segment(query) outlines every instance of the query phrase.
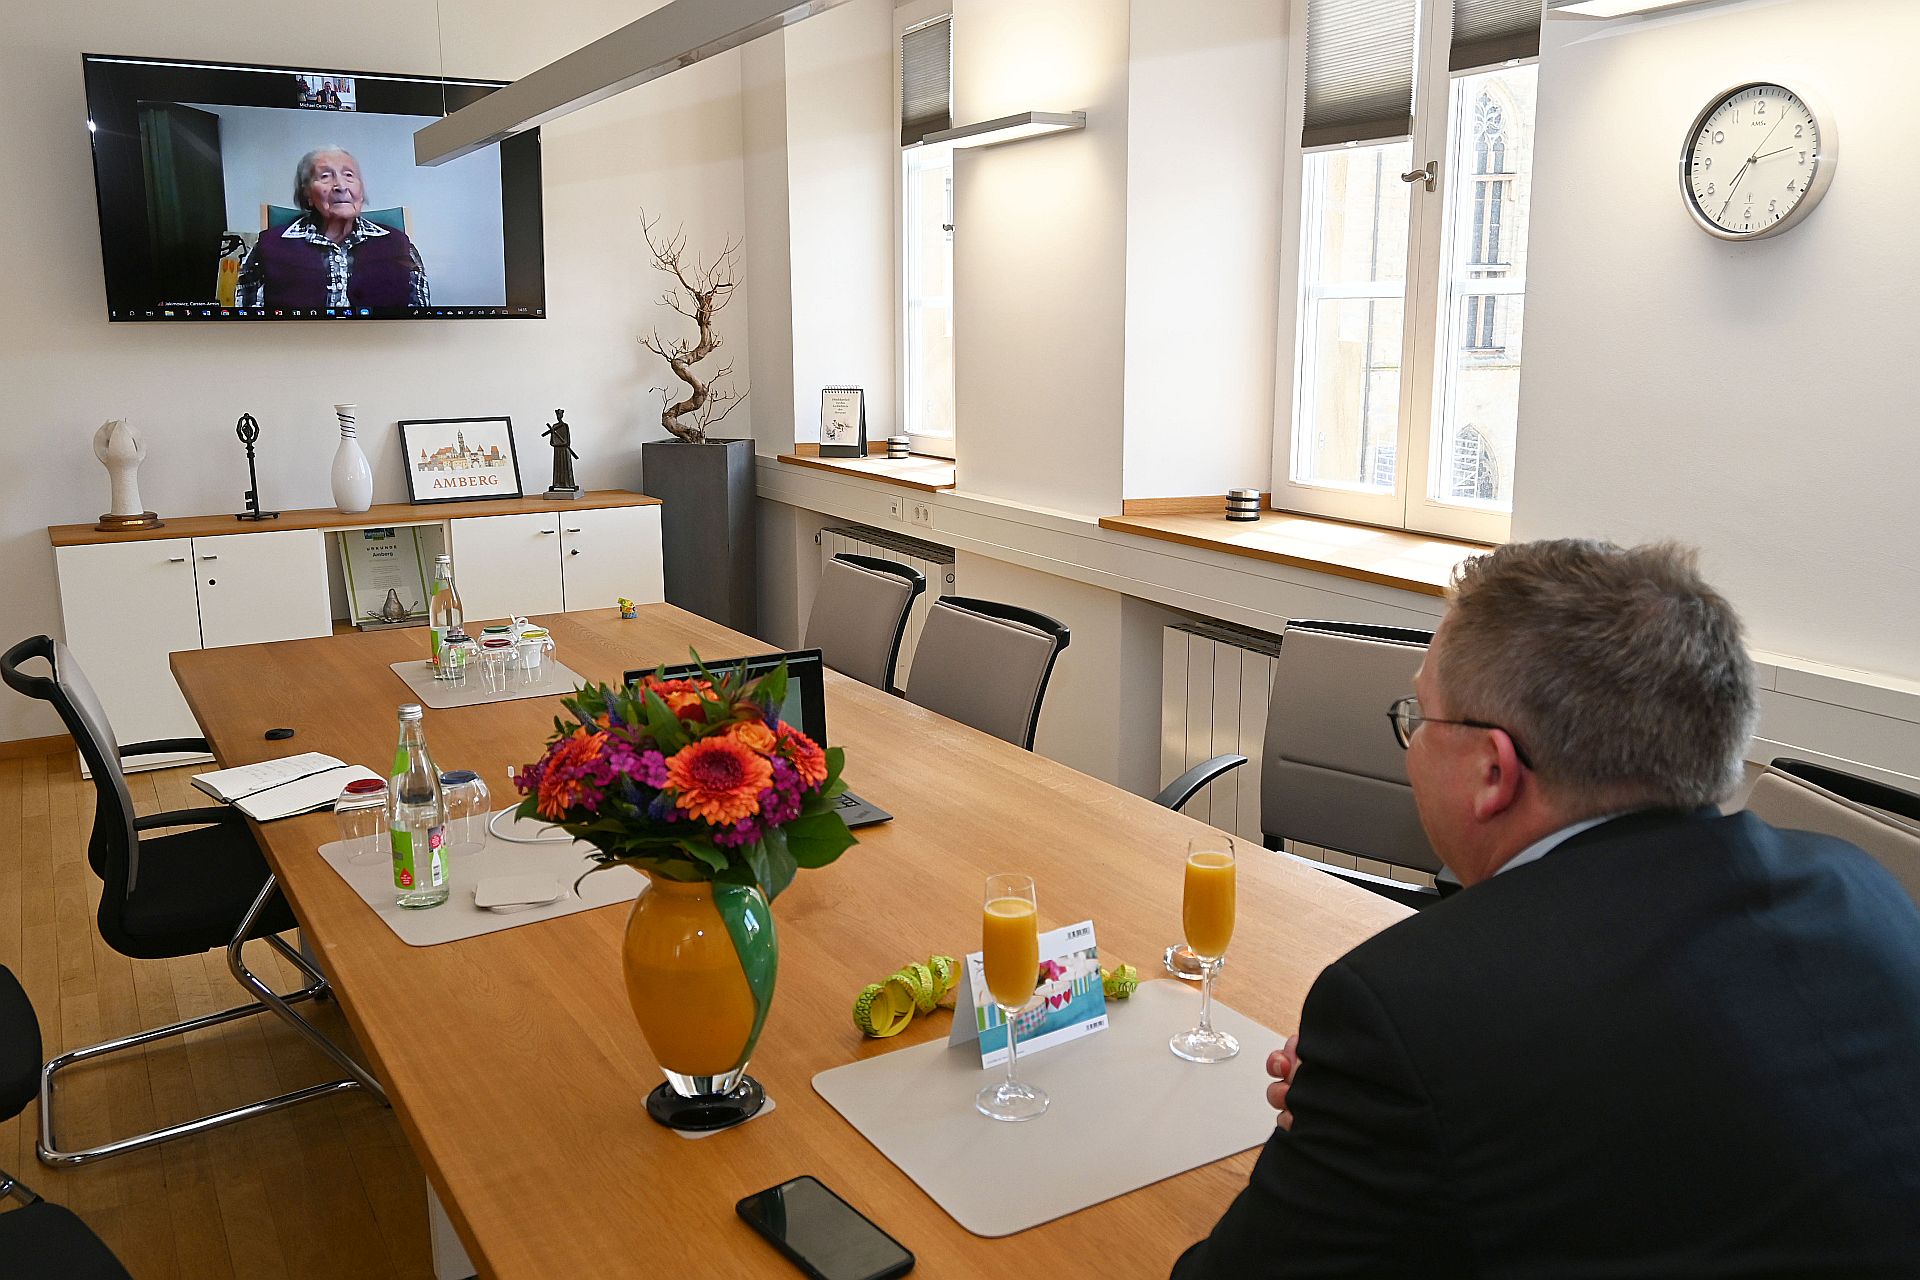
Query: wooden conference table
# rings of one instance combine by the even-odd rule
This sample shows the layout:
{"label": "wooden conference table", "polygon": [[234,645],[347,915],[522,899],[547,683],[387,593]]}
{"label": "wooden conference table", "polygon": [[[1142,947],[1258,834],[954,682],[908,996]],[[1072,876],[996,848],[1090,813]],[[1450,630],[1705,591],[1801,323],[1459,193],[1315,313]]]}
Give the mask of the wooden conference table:
{"label": "wooden conference table", "polygon": [[[864,1040],[849,1019],[854,994],[911,959],[979,948],[979,891],[987,873],[1016,869],[1036,876],[1043,928],[1093,917],[1103,953],[1157,977],[1160,951],[1179,934],[1184,843],[1201,825],[1107,784],[829,672],[830,736],[846,750],[850,785],[895,815],[826,869],[804,872],[776,904],[782,959],[775,1002],[751,1066],[778,1109],[732,1132],[690,1142],[649,1120],[643,1098],[662,1078],[628,1008],[618,959],[628,907],[609,907],[428,948],[405,946],[315,851],[338,834],[327,812],[259,826],[260,841],[426,1171],[481,1275],[504,1277],[795,1275],[733,1212],[737,1198],[799,1174],[816,1174],[918,1255],[917,1275],[1165,1276],[1179,1251],[1206,1232],[1247,1178],[1255,1152],[1219,1162],[1002,1240],[970,1236],[811,1090],[812,1076],[834,1066],[948,1034],[950,1015],[941,1010],[890,1041]],[[174,654],[177,680],[224,767],[297,751],[320,751],[380,768],[392,757],[398,704],[415,700],[387,664],[422,655],[423,632],[399,630]],[[1293,1029],[1310,982],[1336,956],[1406,914],[1400,906],[1279,858],[1251,857],[1240,864],[1239,923],[1219,997],[1277,1030]],[[548,616],[559,659],[589,679],[615,681],[629,667],[684,660],[690,645],[711,661],[775,648],[663,604],[622,622],[611,611]],[[505,766],[535,759],[559,706],[552,698],[426,712],[428,742],[440,767],[480,769],[500,808],[512,801]],[[298,731],[292,742],[264,742],[263,731],[282,725]]]}

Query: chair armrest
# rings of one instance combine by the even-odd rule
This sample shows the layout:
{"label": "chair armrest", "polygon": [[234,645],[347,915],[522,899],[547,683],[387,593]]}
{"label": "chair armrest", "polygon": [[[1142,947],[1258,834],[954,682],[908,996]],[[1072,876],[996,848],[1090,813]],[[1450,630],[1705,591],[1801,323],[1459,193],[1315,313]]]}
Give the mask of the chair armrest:
{"label": "chair armrest", "polygon": [[1182,809],[1198,792],[1212,781],[1233,769],[1248,763],[1248,757],[1236,754],[1225,754],[1205,761],[1188,770],[1170,783],[1154,799],[1157,804],[1177,811]]}
{"label": "chair armrest", "polygon": [[199,737],[152,740],[120,746],[119,753],[122,758],[133,756],[177,752],[210,753],[210,745],[207,739]]}
{"label": "chair armrest", "polygon": [[141,831],[170,827],[201,826],[244,821],[244,815],[236,808],[229,806],[210,806],[163,812],[135,817],[134,830]]}

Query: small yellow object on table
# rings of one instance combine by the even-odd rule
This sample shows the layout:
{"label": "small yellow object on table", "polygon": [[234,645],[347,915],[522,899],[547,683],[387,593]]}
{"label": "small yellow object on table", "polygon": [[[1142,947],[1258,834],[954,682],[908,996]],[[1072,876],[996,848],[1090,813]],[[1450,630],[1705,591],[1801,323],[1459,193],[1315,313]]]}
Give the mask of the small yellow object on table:
{"label": "small yellow object on table", "polygon": [[959,967],[952,956],[934,955],[925,963],[911,962],[881,983],[868,984],[857,996],[852,1012],[855,1025],[865,1036],[884,1039],[896,1035],[910,1023],[915,1013],[930,1014],[950,996],[958,981]]}

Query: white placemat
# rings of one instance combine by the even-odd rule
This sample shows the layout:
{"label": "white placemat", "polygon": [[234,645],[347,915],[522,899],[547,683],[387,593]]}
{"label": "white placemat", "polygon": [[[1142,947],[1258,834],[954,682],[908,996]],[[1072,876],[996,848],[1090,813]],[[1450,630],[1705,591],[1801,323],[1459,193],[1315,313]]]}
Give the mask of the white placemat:
{"label": "white placemat", "polygon": [[991,1120],[974,1110],[974,1094],[1003,1075],[1003,1068],[982,1071],[977,1046],[929,1043],[825,1071],[814,1077],[813,1088],[966,1230],[983,1238],[1009,1235],[1262,1144],[1272,1135],[1276,1114],[1265,1100],[1265,1059],[1285,1038],[1215,1000],[1213,1024],[1240,1040],[1241,1054],[1223,1063],[1200,1065],[1173,1057],[1167,1039],[1198,1022],[1198,991],[1175,979],[1145,982],[1129,1001],[1109,1003],[1110,1028],[1103,1032],[1019,1061],[1018,1077],[1047,1091],[1052,1103],[1043,1117],[1017,1124]]}
{"label": "white placemat", "polygon": [[548,658],[537,668],[528,673],[517,666],[507,669],[503,687],[490,688],[477,662],[469,667],[459,681],[434,680],[430,664],[423,659],[391,664],[391,668],[427,708],[441,710],[530,698],[569,695],[585,682],[581,676],[560,662]]}
{"label": "white placemat", "polygon": [[[395,905],[391,861],[384,855],[362,862],[351,862],[343,842],[323,844],[319,854],[406,943],[413,946],[429,946],[494,932],[637,898],[647,882],[641,874],[624,866],[596,873],[581,883],[577,896],[571,887],[590,864],[578,842],[514,843],[490,834],[482,851],[451,856],[451,897],[440,907],[406,910]],[[549,875],[566,891],[558,901],[547,905],[504,912],[485,910],[473,905],[476,882],[494,875]],[[500,819],[498,829],[528,839],[561,834],[536,822]]]}

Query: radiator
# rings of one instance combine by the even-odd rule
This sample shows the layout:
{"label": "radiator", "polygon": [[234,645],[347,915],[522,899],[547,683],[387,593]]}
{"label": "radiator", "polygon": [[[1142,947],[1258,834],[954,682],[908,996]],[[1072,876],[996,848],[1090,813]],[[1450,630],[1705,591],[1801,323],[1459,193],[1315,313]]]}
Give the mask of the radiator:
{"label": "radiator", "polygon": [[928,588],[914,603],[902,641],[895,674],[895,685],[905,689],[913,656],[926,616],[936,596],[955,594],[954,550],[905,536],[858,525],[823,527],[816,539],[820,546],[822,567],[833,555],[848,554],[869,556],[895,561],[919,571],[925,578]]}
{"label": "radiator", "polygon": [[1189,768],[1216,755],[1232,753],[1246,756],[1250,763],[1219,778],[1188,802],[1184,813],[1237,834],[1258,846],[1262,839],[1259,779],[1266,722],[1280,638],[1275,635],[1221,624],[1195,622],[1163,628],[1163,693],[1161,727],[1161,786],[1165,785]]}

